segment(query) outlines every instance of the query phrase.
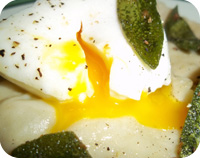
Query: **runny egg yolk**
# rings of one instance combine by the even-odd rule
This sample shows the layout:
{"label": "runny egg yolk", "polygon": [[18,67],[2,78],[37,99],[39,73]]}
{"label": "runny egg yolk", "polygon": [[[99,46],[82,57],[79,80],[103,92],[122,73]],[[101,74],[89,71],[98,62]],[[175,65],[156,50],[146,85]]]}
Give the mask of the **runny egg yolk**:
{"label": "runny egg yolk", "polygon": [[[179,102],[172,96],[171,91],[171,86],[164,86],[161,88],[150,94],[143,92],[140,100],[138,101],[131,99],[127,99],[123,100],[111,97],[109,93],[110,91],[109,86],[109,82],[110,70],[112,63],[112,59],[106,58],[95,46],[84,41],[81,37],[82,28],[77,34],[77,39],[85,54],[86,61],[88,66],[88,74],[94,88],[94,95],[85,99],[83,103],[76,99],[66,102],[50,102],[56,110],[56,117],[57,121],[55,125],[52,129],[52,132],[58,132],[67,129],[71,125],[77,121],[86,118],[90,119],[97,118],[114,118],[126,116],[132,116],[137,119],[137,121],[146,126],[161,129],[181,129],[184,123],[188,110],[186,106],[189,103],[185,102]],[[75,87],[78,88],[78,85]],[[73,93],[73,90],[70,92]]]}
{"label": "runny egg yolk", "polygon": [[[52,69],[59,70],[60,74],[64,76],[67,72],[74,71],[79,63],[80,64],[81,64],[85,62],[85,56],[82,55],[81,48],[77,42],[73,41],[68,41],[70,42],[58,44],[48,45],[49,49],[47,49],[45,55],[44,53],[43,58],[48,65],[50,65]],[[53,64],[48,64],[49,63],[55,63]],[[62,47],[59,46],[63,45],[62,46]],[[72,52],[74,53],[69,53]],[[54,49],[51,49],[52,48]]]}

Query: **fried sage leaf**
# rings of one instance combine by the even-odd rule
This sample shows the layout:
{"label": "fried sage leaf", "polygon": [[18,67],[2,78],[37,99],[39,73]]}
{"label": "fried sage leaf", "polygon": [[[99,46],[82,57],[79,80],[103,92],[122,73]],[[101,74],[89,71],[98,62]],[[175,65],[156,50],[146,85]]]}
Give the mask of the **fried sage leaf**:
{"label": "fried sage leaf", "polygon": [[186,157],[192,154],[197,148],[200,142],[200,83],[199,83],[194,93],[193,100],[192,98],[191,106],[188,112],[187,118],[186,118],[184,126],[182,131],[181,138],[181,144],[180,157]]}
{"label": "fried sage leaf", "polygon": [[124,33],[127,40],[132,47],[133,49],[140,57],[150,68],[154,69],[158,66],[162,50],[163,41],[164,37],[163,29],[159,13],[158,12],[156,6],[157,5],[156,0],[117,0],[117,7],[118,17],[122,27]]}
{"label": "fried sage leaf", "polygon": [[86,149],[86,147],[77,137],[73,132],[63,132],[59,133],[51,134],[44,135],[39,138],[29,142],[27,142],[13,150],[12,155],[13,156],[19,158],[91,158],[91,157]]}
{"label": "fried sage leaf", "polygon": [[192,31],[190,27],[184,19],[179,15],[178,10],[178,6],[176,6],[169,14],[166,20],[165,24],[165,28],[168,40],[174,43],[181,49],[187,51],[191,50],[198,51],[200,50],[200,41],[195,35]]}
{"label": "fried sage leaf", "polygon": [[5,8],[13,7],[19,5],[21,5],[34,2],[37,0],[15,0],[7,4]]}

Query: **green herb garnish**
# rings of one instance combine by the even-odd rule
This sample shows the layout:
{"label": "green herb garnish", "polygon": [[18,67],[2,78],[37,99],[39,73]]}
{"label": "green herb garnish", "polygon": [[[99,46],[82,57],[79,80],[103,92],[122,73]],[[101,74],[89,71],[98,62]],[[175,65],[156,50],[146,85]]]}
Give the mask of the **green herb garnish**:
{"label": "green herb garnish", "polygon": [[156,6],[157,5],[156,0],[117,0],[117,7],[119,20],[120,22],[125,35],[126,36],[128,41],[133,48],[141,58],[150,68],[154,69],[158,66],[162,50],[163,40],[164,38],[163,29],[159,13],[158,12]]}
{"label": "green herb garnish", "polygon": [[200,142],[200,83],[199,83],[194,93],[193,100],[192,98],[191,106],[188,112],[187,118],[186,118],[184,126],[182,131],[181,138],[181,147],[180,156],[181,158],[186,157],[192,154],[197,148]]}
{"label": "green herb garnish", "polygon": [[191,50],[198,51],[200,50],[200,41],[195,35],[188,24],[187,23],[179,14],[178,11],[178,7],[176,6],[170,13],[165,23],[165,28],[168,40],[176,44],[177,47],[183,50],[187,51]]}
{"label": "green herb garnish", "polygon": [[7,8],[15,6],[24,4],[34,2],[37,0],[15,0],[7,4],[5,8]]}
{"label": "green herb garnish", "polygon": [[13,156],[19,158],[91,158],[91,157],[86,149],[86,147],[77,137],[73,132],[63,132],[59,133],[51,134],[44,135],[39,138],[29,142],[27,142],[13,150],[12,155]]}

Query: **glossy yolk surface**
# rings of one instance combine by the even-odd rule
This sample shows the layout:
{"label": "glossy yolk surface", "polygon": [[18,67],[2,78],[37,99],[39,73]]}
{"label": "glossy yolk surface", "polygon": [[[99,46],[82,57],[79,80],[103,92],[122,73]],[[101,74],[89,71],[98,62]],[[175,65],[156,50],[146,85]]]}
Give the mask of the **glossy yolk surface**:
{"label": "glossy yolk surface", "polygon": [[[171,86],[165,86],[150,94],[143,93],[140,101],[136,101],[131,99],[122,100],[113,98],[109,95],[109,84],[110,68],[112,64],[112,59],[107,58],[94,45],[84,42],[81,37],[82,28],[77,34],[77,39],[85,54],[86,60],[88,67],[88,71],[89,77],[93,85],[95,91],[93,96],[90,98],[86,98],[83,103],[76,99],[64,103],[52,102],[50,103],[55,106],[56,112],[56,116],[57,122],[53,128],[51,132],[56,132],[64,130],[77,121],[86,118],[92,119],[93,118],[114,118],[126,116],[133,116],[143,125],[155,128],[162,129],[181,129],[184,123],[187,113],[187,109],[186,105],[189,103],[183,102],[178,102],[171,94]],[[82,85],[77,85],[78,87]],[[73,93],[73,90],[70,92]]]}
{"label": "glossy yolk surface", "polygon": [[[70,41],[68,42],[67,42],[59,44],[53,44],[47,45],[48,49],[47,47],[46,53],[44,53],[43,58],[47,64],[51,66],[52,69],[59,70],[60,74],[64,76],[67,72],[74,71],[77,67],[79,64],[83,64],[85,61],[85,57],[81,52],[81,48],[79,44],[75,41]],[[72,52],[74,53],[69,53]],[[55,64],[50,64],[53,63]]]}

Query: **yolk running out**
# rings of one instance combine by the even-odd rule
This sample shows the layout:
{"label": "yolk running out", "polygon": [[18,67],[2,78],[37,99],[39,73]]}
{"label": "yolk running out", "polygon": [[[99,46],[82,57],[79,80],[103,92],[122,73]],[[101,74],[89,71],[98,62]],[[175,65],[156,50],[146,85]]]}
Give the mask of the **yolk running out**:
{"label": "yolk running out", "polygon": [[165,86],[159,89],[155,92],[150,94],[143,93],[140,101],[136,101],[131,99],[122,100],[113,98],[109,95],[109,84],[110,68],[112,64],[112,60],[107,58],[94,46],[82,40],[81,36],[82,28],[77,34],[77,39],[85,54],[88,67],[88,71],[89,77],[93,85],[95,91],[94,95],[90,98],[86,98],[83,103],[76,100],[71,101],[66,103],[52,103],[56,109],[56,113],[57,122],[53,128],[51,132],[58,132],[66,129],[75,122],[85,118],[91,119],[96,118],[114,118],[126,116],[133,116],[143,125],[155,128],[162,129],[181,129],[184,124],[185,119],[188,111],[186,105],[188,104],[185,102],[178,102],[171,94],[171,86]]}

